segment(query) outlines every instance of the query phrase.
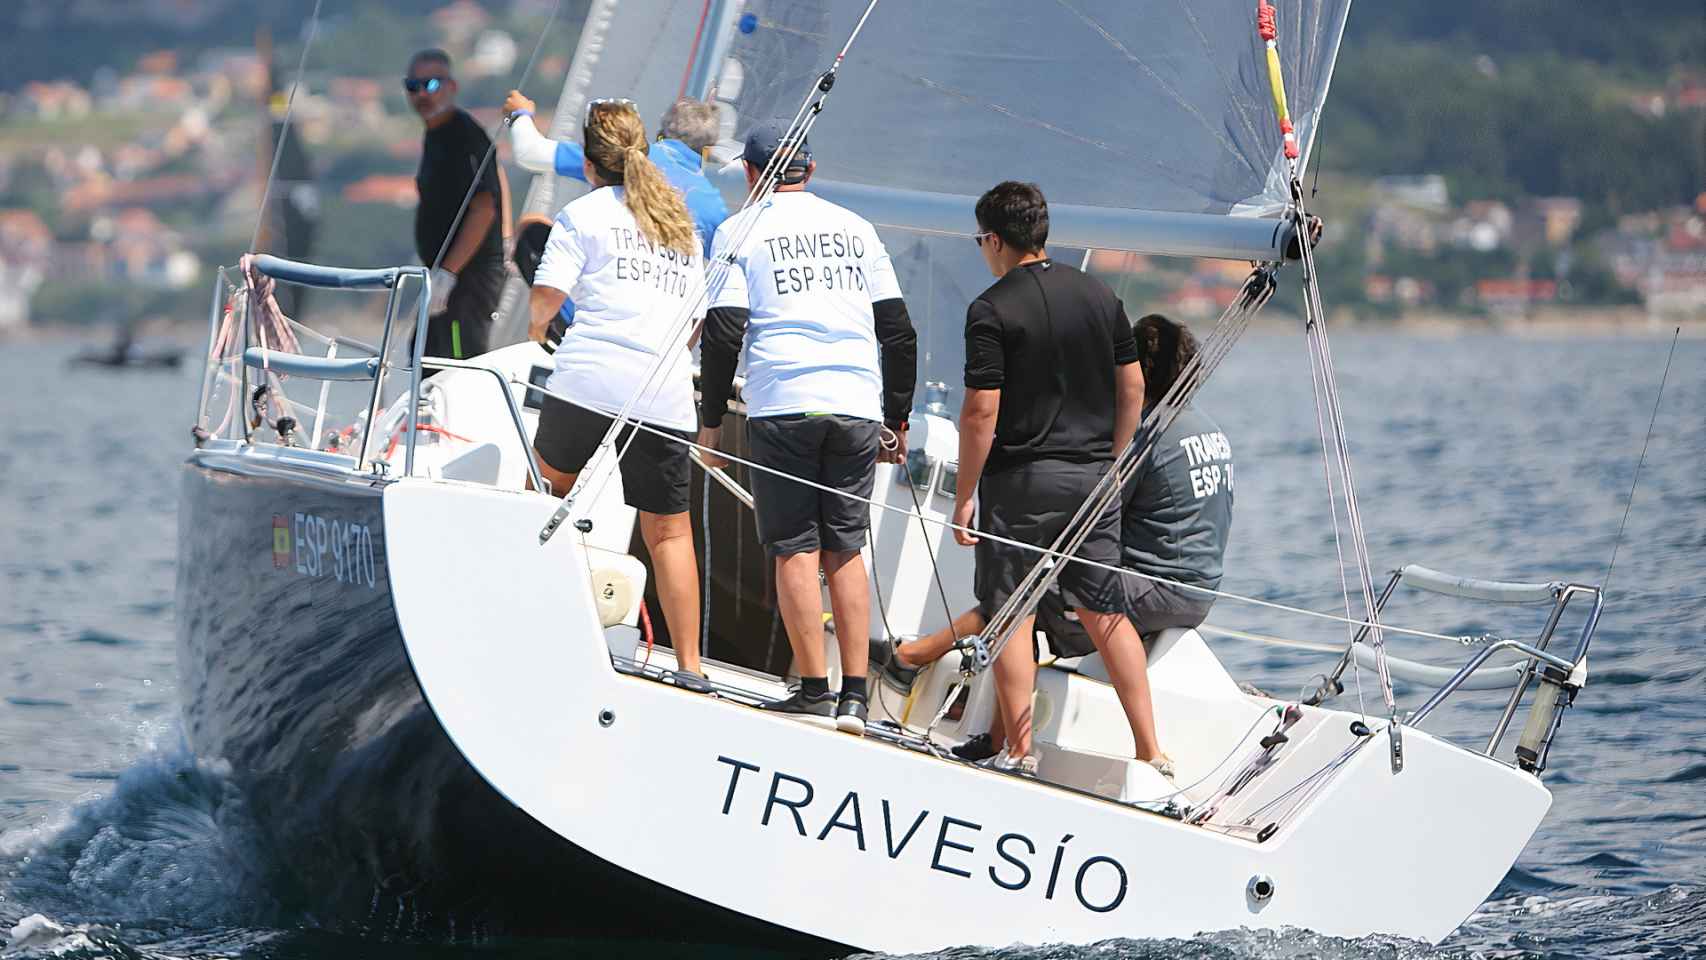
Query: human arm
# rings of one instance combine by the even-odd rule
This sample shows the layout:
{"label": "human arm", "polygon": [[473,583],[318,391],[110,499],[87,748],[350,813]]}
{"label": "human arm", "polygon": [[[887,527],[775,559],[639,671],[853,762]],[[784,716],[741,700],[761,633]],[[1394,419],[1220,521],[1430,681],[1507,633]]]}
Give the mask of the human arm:
{"label": "human arm", "polygon": [[1114,437],[1114,448],[1116,457],[1132,440],[1142,419],[1145,384],[1140,364],[1133,362],[1116,367],[1116,399]]}
{"label": "human arm", "polygon": [[510,118],[510,136],[513,155],[516,163],[530,172],[541,174],[552,172],[557,152],[557,143],[541,135],[534,119],[535,103],[516,90],[511,90],[505,100],[503,106],[504,113]]}
{"label": "human arm", "polygon": [[579,235],[567,212],[562,212],[553,222],[532,280],[532,290],[529,300],[529,337],[536,342],[547,343],[552,321],[559,312],[584,271],[587,256],[579,241]]}
{"label": "human arm", "polygon": [[[998,419],[1001,391],[1005,382],[1005,333],[1000,317],[988,302],[980,299],[969,304],[965,329],[966,355],[964,379],[966,388],[959,424],[959,459],[954,520],[957,526],[970,527],[973,518],[974,497],[992,447]],[[965,546],[976,543],[975,535],[955,530],[955,540]]]}
{"label": "human arm", "polygon": [[1142,419],[1145,388],[1134,331],[1122,303],[1109,292],[1115,308],[1110,312],[1109,329],[1113,343],[1113,357],[1115,365],[1115,417],[1112,445],[1113,454],[1117,457],[1132,440]]}
{"label": "human arm", "polygon": [[497,205],[494,193],[482,191],[474,195],[467,208],[455,238],[444,255],[439,266],[454,275],[459,275],[479,249],[497,217]]}
{"label": "human arm", "polygon": [[[749,317],[748,309],[740,307],[715,307],[707,313],[700,342],[700,405],[701,429],[698,442],[704,447],[718,447],[722,422],[733,392],[733,380]],[[708,454],[702,454],[712,466],[725,466],[728,462]]]}
{"label": "human arm", "polygon": [[[959,456],[956,484],[956,504],[952,521],[957,527],[970,528],[974,519],[974,498],[993,442],[1001,395],[1000,389],[982,389],[967,387],[959,420]],[[967,530],[954,529],[955,542],[968,546],[976,543],[978,538]]]}
{"label": "human arm", "polygon": [[883,386],[883,422],[900,440],[894,448],[884,450],[879,459],[885,462],[904,463],[906,451],[906,432],[916,384],[917,335],[902,298],[894,297],[873,303],[874,326],[878,342]]}
{"label": "human arm", "polygon": [[[728,262],[728,269],[722,272],[719,283],[707,291],[709,307],[703,323],[699,344],[700,356],[700,425],[699,444],[714,449],[720,441],[721,424],[733,392],[733,381],[750,316],[750,305],[746,281],[744,260],[729,250],[733,235],[729,229],[719,228],[713,240],[713,262]],[[706,463],[713,466],[727,466],[727,460],[702,452]]]}
{"label": "human arm", "polygon": [[529,339],[540,344],[545,344],[551,322],[557,315],[567,297],[566,292],[547,285],[540,284],[532,287],[529,300]]}

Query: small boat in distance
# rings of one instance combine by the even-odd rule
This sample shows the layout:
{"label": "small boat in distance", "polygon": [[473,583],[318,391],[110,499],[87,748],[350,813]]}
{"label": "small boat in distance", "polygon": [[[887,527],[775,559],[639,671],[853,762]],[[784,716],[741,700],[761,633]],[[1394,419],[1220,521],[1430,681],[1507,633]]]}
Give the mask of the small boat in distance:
{"label": "small boat in distance", "polygon": [[128,369],[176,369],[180,364],[186,349],[178,345],[138,343],[135,336],[137,323],[131,322],[118,325],[112,344],[105,348],[85,348],[72,356],[68,362],[72,364]]}

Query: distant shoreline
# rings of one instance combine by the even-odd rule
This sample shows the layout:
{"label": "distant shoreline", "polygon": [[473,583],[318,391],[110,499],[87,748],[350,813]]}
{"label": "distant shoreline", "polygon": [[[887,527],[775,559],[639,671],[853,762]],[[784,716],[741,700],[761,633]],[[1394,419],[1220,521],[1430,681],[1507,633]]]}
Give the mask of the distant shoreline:
{"label": "distant shoreline", "polygon": [[[1541,308],[1519,316],[1490,316],[1444,311],[1413,311],[1391,319],[1361,319],[1348,307],[1328,311],[1332,329],[1370,333],[1385,332],[1425,336],[1453,336],[1469,334],[1491,334],[1536,338],[1574,338],[1646,336],[1655,338],[1669,336],[1680,327],[1683,338],[1706,339],[1706,312],[1691,316],[1665,315],[1653,316],[1640,307],[1610,308]],[[1259,316],[1257,325],[1265,330],[1287,325],[1295,320],[1293,315],[1272,311]]]}
{"label": "distant shoreline", "polygon": [[[1680,327],[1683,338],[1706,339],[1706,313],[1694,316],[1652,316],[1639,307],[1622,308],[1545,308],[1521,316],[1493,317],[1444,311],[1414,311],[1393,319],[1360,319],[1349,307],[1330,310],[1330,329],[1336,331],[1442,337],[1478,334],[1493,334],[1527,338],[1667,337]],[[110,343],[114,335],[111,328],[97,325],[48,323],[0,331],[0,343],[45,342]],[[206,335],[200,324],[188,322],[168,323],[164,319],[144,325],[141,339],[193,346]],[[1257,315],[1251,326],[1265,332],[1290,329],[1299,323],[1295,315],[1272,309]],[[1210,323],[1212,318],[1192,317],[1188,322],[1198,327]]]}

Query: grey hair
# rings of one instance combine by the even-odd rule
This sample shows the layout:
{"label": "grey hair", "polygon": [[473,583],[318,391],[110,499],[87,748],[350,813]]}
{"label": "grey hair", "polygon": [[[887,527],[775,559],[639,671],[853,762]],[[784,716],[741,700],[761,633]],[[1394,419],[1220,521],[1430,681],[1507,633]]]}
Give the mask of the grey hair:
{"label": "grey hair", "polygon": [[696,151],[703,151],[717,142],[720,130],[720,118],[717,106],[712,103],[689,98],[681,98],[671,105],[664,115],[659,127],[659,135],[663,138],[680,140]]}
{"label": "grey hair", "polygon": [[411,72],[418,64],[425,62],[433,62],[442,64],[445,68],[447,73],[452,70],[452,61],[450,55],[442,49],[436,48],[428,48],[416,52],[410,59],[408,68]]}

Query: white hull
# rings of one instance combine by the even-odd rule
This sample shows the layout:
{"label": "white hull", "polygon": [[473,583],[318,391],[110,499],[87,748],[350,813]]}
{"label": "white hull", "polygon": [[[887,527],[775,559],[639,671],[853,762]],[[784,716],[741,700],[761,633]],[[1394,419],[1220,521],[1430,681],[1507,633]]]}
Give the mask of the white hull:
{"label": "white hull", "polygon": [[[1407,728],[1405,770],[1394,775],[1379,727],[1307,803],[1263,841],[1218,830],[1302,779],[1353,742],[1349,714],[1307,708],[1278,761],[1205,828],[1089,795],[1099,791],[1141,800],[1167,791],[1146,767],[1117,760],[1131,755],[1123,725],[1096,723],[1112,702],[1112,691],[1091,680],[1046,671],[1038,712],[1045,747],[1042,777],[1076,782],[1080,793],[935,758],[869,738],[853,738],[615,670],[587,580],[588,558],[572,528],[540,547],[537,536],[555,500],[476,484],[404,479],[384,490],[384,519],[396,616],[419,686],[450,740],[492,788],[562,838],[619,868],[738,913],[837,943],[890,952],[928,951],[959,945],[1096,941],[1116,937],[1181,937],[1224,928],[1293,926],[1349,938],[1379,932],[1438,942],[1495,888],[1544,816],[1551,797],[1535,777]],[[1194,633],[1157,660],[1153,674],[1162,741],[1181,763],[1181,784],[1205,775],[1231,750],[1237,758],[1204,785],[1210,789],[1251,751],[1239,741],[1272,703],[1238,694]],[[758,691],[766,682],[713,668],[714,679]],[[1248,892],[1253,877],[1271,878],[1274,895],[1262,902]],[[446,569],[456,570],[457,597],[441,589]],[[974,703],[960,725],[982,723]],[[1372,869],[1385,883],[1371,890],[1364,878]]]}

